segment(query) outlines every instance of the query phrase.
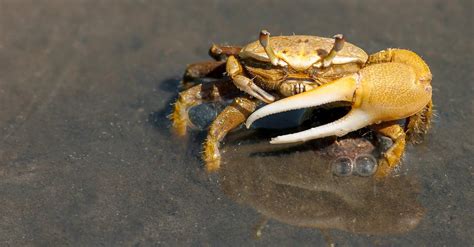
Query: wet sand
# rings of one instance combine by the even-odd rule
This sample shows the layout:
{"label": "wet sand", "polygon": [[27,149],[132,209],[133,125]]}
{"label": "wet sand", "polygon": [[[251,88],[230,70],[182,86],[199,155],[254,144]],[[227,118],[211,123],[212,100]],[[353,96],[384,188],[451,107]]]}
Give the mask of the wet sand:
{"label": "wet sand", "polygon": [[[434,102],[437,114],[433,128],[423,144],[409,147],[403,163],[404,175],[416,178],[421,187],[418,199],[427,212],[416,228],[403,234],[374,236],[338,230],[328,230],[335,242],[343,246],[465,246],[474,243],[473,204],[474,106],[472,98],[474,91],[473,32],[472,1],[388,1],[382,4],[378,1],[349,2],[343,1],[297,1],[281,3],[270,1],[201,1],[193,4],[182,1],[21,1],[0,1],[0,244],[4,246],[83,246],[228,245],[232,246],[251,245],[321,245],[325,243],[325,236],[317,229],[300,227],[275,220],[269,221],[260,240],[252,239],[255,223],[259,221],[260,213],[247,204],[240,204],[222,192],[220,176],[206,176],[200,156],[200,147],[205,133],[194,131],[186,139],[177,139],[171,135],[166,117],[175,98],[180,77],[187,64],[208,59],[207,50],[212,43],[243,44],[256,39],[260,29],[265,28],[273,34],[310,34],[329,37],[337,33],[344,33],[347,40],[371,53],[390,47],[408,48],[420,54],[430,66],[433,74]],[[278,156],[266,160],[278,162]]]}

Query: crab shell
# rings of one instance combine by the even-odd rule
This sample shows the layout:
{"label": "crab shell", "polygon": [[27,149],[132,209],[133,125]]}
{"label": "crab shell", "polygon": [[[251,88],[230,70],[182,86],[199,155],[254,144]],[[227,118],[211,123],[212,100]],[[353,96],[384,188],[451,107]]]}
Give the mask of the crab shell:
{"label": "crab shell", "polygon": [[[270,43],[276,56],[279,58],[277,65],[284,67],[289,66],[294,69],[300,71],[306,70],[312,66],[319,68],[323,65],[322,60],[330,51],[334,45],[334,39],[315,36],[297,35],[291,36],[282,36],[270,37]],[[332,64],[337,64],[358,63],[363,64],[367,61],[368,57],[366,52],[360,48],[352,44],[345,42],[344,46],[332,60]],[[259,41],[255,41],[243,47],[238,56],[242,58],[252,58],[261,61],[270,63],[270,59]]]}

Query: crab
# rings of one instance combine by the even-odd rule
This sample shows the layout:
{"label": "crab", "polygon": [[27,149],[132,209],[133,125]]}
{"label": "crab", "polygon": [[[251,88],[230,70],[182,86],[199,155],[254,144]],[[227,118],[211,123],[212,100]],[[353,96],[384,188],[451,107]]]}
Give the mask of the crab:
{"label": "crab", "polygon": [[[249,128],[254,121],[269,115],[291,110],[322,106],[332,103],[342,104],[352,108],[347,115],[336,121],[300,132],[281,136],[272,139],[270,143],[275,144],[302,142],[332,136],[341,137],[350,132],[367,127],[391,139],[393,144],[380,159],[376,176],[385,177],[399,164],[407,141],[418,143],[431,126],[432,108],[431,72],[427,64],[414,52],[402,49],[386,49],[369,56],[364,50],[345,41],[343,36],[339,34],[331,38],[303,35],[281,36],[270,37],[270,33],[262,29],[258,40],[241,47],[212,45],[208,53],[217,61],[208,61],[189,65],[185,73],[183,83],[185,90],[180,93],[171,116],[173,129],[180,136],[184,136],[188,126],[192,126],[188,113],[190,108],[199,104],[226,99],[233,99],[231,103],[220,113],[211,124],[204,145],[203,157],[208,172],[217,171],[221,164],[220,143],[229,132],[244,123]],[[257,106],[262,102],[267,104],[257,110]]]}

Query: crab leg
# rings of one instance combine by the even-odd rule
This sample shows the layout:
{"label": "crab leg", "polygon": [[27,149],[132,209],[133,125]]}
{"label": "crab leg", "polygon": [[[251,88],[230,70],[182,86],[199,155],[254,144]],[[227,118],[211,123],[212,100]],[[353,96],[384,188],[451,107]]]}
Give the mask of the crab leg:
{"label": "crab leg", "polygon": [[209,129],[208,135],[204,145],[204,149],[203,158],[206,164],[207,171],[210,172],[218,170],[220,166],[221,158],[219,150],[219,145],[229,131],[239,126],[256,108],[257,103],[256,100],[245,97],[236,97],[234,101],[221,112],[212,123]]}
{"label": "crab leg", "polygon": [[219,45],[214,44],[210,47],[208,54],[212,57],[217,61],[225,61],[229,56],[236,55],[240,52],[241,48],[240,46]]}
{"label": "crab leg", "polygon": [[244,76],[242,67],[234,56],[230,56],[227,61],[226,70],[229,75],[232,79],[235,85],[241,90],[258,99],[267,103],[271,103],[275,100],[274,96],[268,93],[255,84],[252,80]]}
{"label": "crab leg", "polygon": [[199,84],[192,87],[183,91],[179,94],[178,98],[174,105],[173,112],[170,116],[170,118],[172,121],[172,127],[175,133],[180,136],[184,136],[186,133],[187,126],[192,124],[189,120],[188,112],[191,107],[201,104],[205,102],[210,102],[219,100],[223,98],[231,97],[240,94],[239,90],[228,80],[223,80],[215,82]]}
{"label": "crab leg", "polygon": [[408,123],[406,127],[407,139],[408,140],[413,143],[418,143],[422,142],[424,136],[428,131],[431,127],[431,121],[433,114],[433,104],[431,101],[422,111],[412,116],[408,119]]}
{"label": "crab leg", "polygon": [[385,152],[383,158],[379,163],[378,168],[375,176],[380,178],[387,176],[396,166],[399,162],[404,152],[406,143],[406,134],[403,128],[399,124],[391,122],[373,126],[371,127],[381,134],[388,137],[393,140],[393,145]]}
{"label": "crab leg", "polygon": [[205,61],[191,64],[187,66],[181,82],[182,89],[188,89],[200,83],[224,78],[225,68],[225,62],[221,61],[214,61]]}
{"label": "crab leg", "polygon": [[195,63],[188,65],[183,76],[186,79],[194,79],[206,77],[215,78],[222,78],[225,71],[225,62],[221,61],[214,61],[210,60],[212,61],[206,61]]}
{"label": "crab leg", "polygon": [[225,71],[225,61],[229,56],[233,55],[237,55],[242,48],[238,46],[224,46],[213,44],[209,50],[209,55],[217,61],[206,61],[195,63],[188,65],[185,71],[183,78],[189,80],[206,77],[215,78],[222,78]]}

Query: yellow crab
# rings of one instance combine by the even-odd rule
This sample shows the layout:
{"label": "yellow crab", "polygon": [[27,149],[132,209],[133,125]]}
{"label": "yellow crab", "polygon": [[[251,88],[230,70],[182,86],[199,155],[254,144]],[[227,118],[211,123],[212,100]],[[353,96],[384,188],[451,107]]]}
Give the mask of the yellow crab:
{"label": "yellow crab", "polygon": [[[188,117],[188,110],[193,106],[206,102],[230,98],[234,101],[222,111],[211,124],[204,146],[204,159],[208,171],[215,171],[220,167],[221,157],[219,151],[219,144],[229,131],[239,126],[245,121],[248,128],[255,120],[272,114],[302,108],[319,106],[335,102],[351,105],[352,109],[345,117],[334,122],[297,133],[277,137],[271,140],[272,144],[300,142],[331,136],[341,136],[367,126],[392,139],[393,143],[379,162],[379,168],[376,175],[380,177],[386,176],[399,162],[405,148],[406,140],[417,142],[419,136],[426,133],[430,126],[432,111],[432,102],[431,73],[426,63],[414,52],[401,49],[387,49],[368,56],[363,50],[345,41],[342,35],[335,35],[333,39],[300,35],[271,37],[267,31],[262,30],[258,40],[243,47],[213,45],[210,50],[210,55],[218,61],[197,63],[188,66],[184,78],[184,85],[188,88],[180,93],[172,114],[173,128],[178,135],[185,135],[187,125],[191,124]],[[212,82],[198,83],[203,78],[215,78]],[[269,104],[256,110],[259,100]],[[407,119],[403,124],[396,120]],[[226,72],[226,76],[221,75]]]}

